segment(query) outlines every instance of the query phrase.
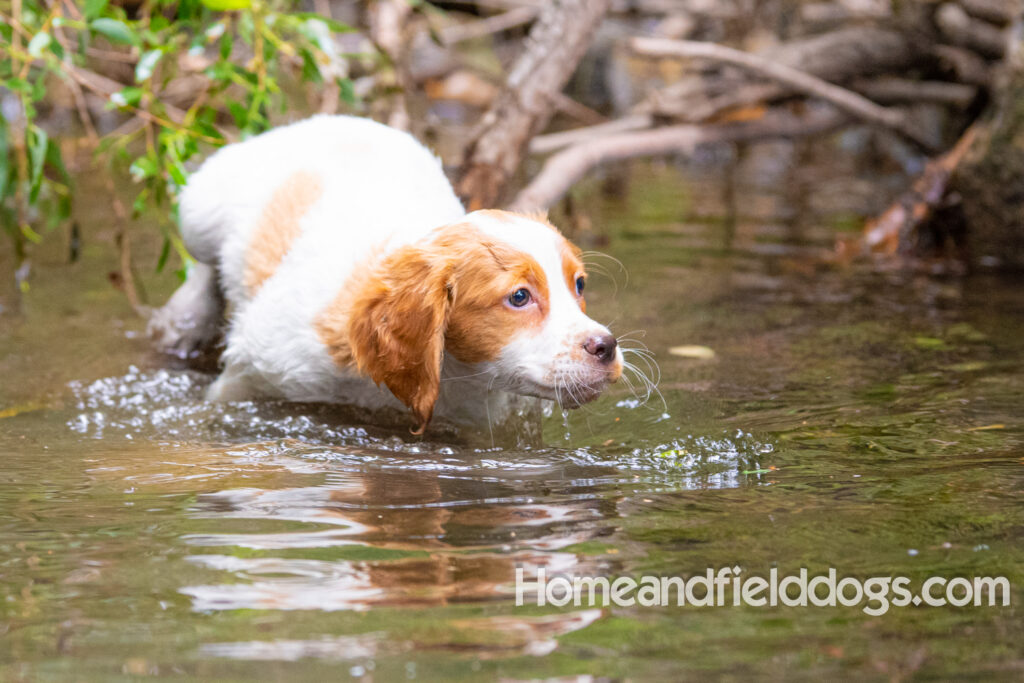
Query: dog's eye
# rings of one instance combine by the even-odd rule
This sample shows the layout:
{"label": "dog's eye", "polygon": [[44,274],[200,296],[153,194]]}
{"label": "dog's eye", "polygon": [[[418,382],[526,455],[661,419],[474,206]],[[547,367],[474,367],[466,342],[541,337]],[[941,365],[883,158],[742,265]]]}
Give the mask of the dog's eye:
{"label": "dog's eye", "polygon": [[576,289],[578,295],[582,295],[585,285],[585,280],[582,276],[577,278],[576,283]]}
{"label": "dog's eye", "polygon": [[511,294],[508,299],[510,304],[515,307],[524,307],[531,299],[530,292],[525,288],[520,288]]}

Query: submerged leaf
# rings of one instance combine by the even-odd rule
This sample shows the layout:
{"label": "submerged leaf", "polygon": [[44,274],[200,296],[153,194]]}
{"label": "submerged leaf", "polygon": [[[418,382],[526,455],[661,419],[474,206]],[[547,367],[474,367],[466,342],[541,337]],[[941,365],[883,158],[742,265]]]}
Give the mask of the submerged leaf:
{"label": "submerged leaf", "polygon": [[709,360],[716,357],[715,351],[709,347],[697,345],[681,345],[669,347],[669,354],[685,358]]}

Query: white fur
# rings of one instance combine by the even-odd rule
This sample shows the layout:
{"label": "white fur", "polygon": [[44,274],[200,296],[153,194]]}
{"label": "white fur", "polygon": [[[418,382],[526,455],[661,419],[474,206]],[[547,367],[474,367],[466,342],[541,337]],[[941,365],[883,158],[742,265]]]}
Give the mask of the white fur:
{"label": "white fur", "polygon": [[[516,336],[495,363],[469,367],[446,356],[441,393],[434,415],[459,423],[488,424],[521,409],[524,403],[499,389],[546,398],[563,398],[554,377],[565,358],[564,347],[584,334],[607,334],[607,330],[583,314],[563,278],[556,234],[546,226],[526,219],[500,221],[483,214],[466,215],[436,157],[411,136],[369,120],[344,116],[318,116],[224,148],[212,156],[190,179],[180,201],[181,227],[186,246],[197,260],[217,269],[224,296],[233,310],[224,356],[225,370],[208,392],[211,399],[240,400],[264,395],[298,401],[342,402],[366,407],[401,406],[387,390],[335,365],[315,330],[314,321],[331,304],[356,266],[370,257],[425,238],[435,228],[463,220],[533,256],[548,275],[551,302],[550,314],[539,334]],[[261,212],[277,187],[299,171],[313,173],[322,182],[322,193],[300,219],[301,232],[273,275],[251,296],[244,284],[246,254]],[[183,287],[177,308],[153,319],[151,334],[169,336],[184,301],[217,295],[209,286],[209,269],[200,267]],[[193,327],[209,328],[193,318],[219,316],[219,308],[209,304],[191,313]]]}

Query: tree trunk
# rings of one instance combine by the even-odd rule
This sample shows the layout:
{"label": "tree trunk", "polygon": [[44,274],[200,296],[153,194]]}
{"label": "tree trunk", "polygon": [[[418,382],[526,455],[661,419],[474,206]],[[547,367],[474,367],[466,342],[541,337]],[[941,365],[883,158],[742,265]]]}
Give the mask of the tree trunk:
{"label": "tree trunk", "polygon": [[565,85],[585,52],[596,29],[610,5],[610,0],[561,0],[544,3],[541,12],[528,37],[524,52],[511,69],[505,88],[482,119],[476,134],[468,147],[457,187],[460,194],[470,210],[494,206],[504,197],[508,183],[516,171],[530,139],[546,126],[555,108],[557,95]]}
{"label": "tree trunk", "polygon": [[979,136],[967,157],[952,179],[949,197],[959,203],[960,211],[968,228],[967,247],[972,261],[985,265],[1017,269],[1024,268],[1024,62],[1024,46],[1017,46],[1016,53],[1006,64],[1003,86],[995,89],[997,94],[988,120],[983,123]]}

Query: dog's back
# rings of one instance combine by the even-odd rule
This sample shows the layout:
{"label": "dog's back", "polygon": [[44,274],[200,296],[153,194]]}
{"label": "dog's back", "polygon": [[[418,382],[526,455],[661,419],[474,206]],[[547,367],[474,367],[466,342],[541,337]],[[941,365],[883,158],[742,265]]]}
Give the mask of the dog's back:
{"label": "dog's back", "polygon": [[249,300],[279,270],[286,268],[289,261],[300,261],[305,271],[320,261],[333,273],[343,272],[362,259],[368,250],[389,240],[414,239],[433,228],[460,218],[464,212],[442,170],[440,161],[410,135],[366,119],[346,116],[319,116],[228,146],[211,157],[189,180],[180,202],[181,228],[186,247],[198,261],[218,267],[226,296],[233,304]]}

